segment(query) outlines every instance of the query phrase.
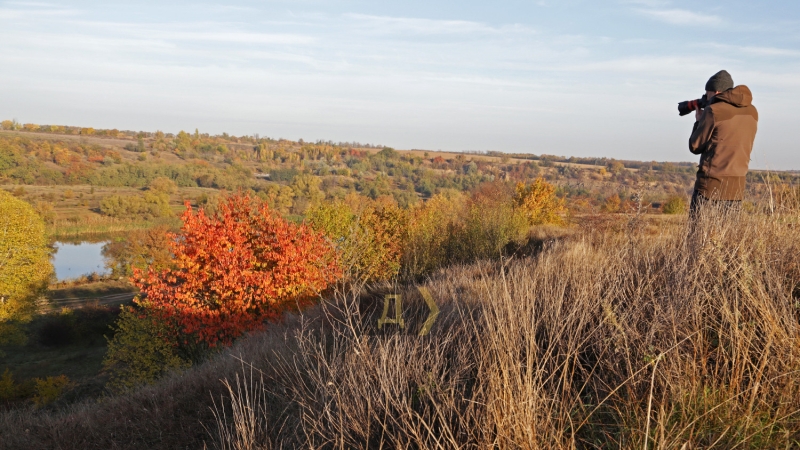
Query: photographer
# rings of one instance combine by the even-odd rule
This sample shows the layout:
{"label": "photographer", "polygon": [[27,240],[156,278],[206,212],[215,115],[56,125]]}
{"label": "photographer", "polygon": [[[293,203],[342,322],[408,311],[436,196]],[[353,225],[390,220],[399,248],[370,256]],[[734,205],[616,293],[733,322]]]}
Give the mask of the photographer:
{"label": "photographer", "polygon": [[746,85],[735,86],[730,74],[723,69],[709,79],[705,87],[708,104],[705,108],[696,110],[696,120],[689,142],[689,148],[692,153],[701,155],[690,209],[692,216],[696,214],[701,205],[708,203],[716,203],[733,210],[739,210],[745,189],[745,181],[757,128],[758,112],[752,104],[752,93]]}

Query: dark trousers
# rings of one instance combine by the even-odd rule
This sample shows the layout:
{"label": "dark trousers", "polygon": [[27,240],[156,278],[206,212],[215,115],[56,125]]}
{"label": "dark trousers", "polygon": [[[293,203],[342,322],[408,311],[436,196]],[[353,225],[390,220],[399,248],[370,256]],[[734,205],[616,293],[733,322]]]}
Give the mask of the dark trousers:
{"label": "dark trousers", "polygon": [[742,200],[712,200],[705,197],[696,190],[694,190],[690,205],[690,218],[695,219],[701,208],[707,205],[719,208],[726,213],[737,213],[741,211]]}

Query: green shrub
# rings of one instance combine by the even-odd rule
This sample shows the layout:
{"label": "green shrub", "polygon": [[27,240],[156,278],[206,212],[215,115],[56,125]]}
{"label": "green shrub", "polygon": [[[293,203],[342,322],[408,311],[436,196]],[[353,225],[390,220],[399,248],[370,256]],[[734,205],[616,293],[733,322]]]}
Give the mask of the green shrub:
{"label": "green shrub", "polygon": [[663,214],[680,214],[685,212],[687,208],[687,204],[683,196],[672,196],[663,204],[662,209]]}
{"label": "green shrub", "polygon": [[293,168],[283,169],[277,169],[277,168],[270,171],[270,180],[275,181],[292,182],[300,173],[297,169]]}
{"label": "green shrub", "polygon": [[162,192],[148,192],[141,196],[126,196],[114,195],[107,197],[101,201],[100,208],[101,212],[105,215],[117,218],[137,218],[148,219],[171,216],[172,212],[169,206],[169,199],[168,195]]}
{"label": "green shrub", "polygon": [[54,376],[56,377],[51,376],[44,379],[35,378],[35,387],[36,393],[33,399],[34,403],[40,407],[47,405],[59,398],[68,387],[72,384],[68,378],[64,375]]}
{"label": "green shrub", "polygon": [[171,370],[188,367],[191,363],[177,355],[177,342],[172,342],[167,324],[161,323],[156,319],[130,307],[124,306],[116,323],[114,337],[108,340],[108,349],[102,365],[111,376],[107,386],[116,392],[124,391],[143,384],[151,383]]}
{"label": "green shrub", "polygon": [[525,243],[529,228],[526,209],[515,207],[512,188],[504,183],[491,183],[481,187],[466,201],[460,193],[454,196],[436,195],[425,203],[407,210],[400,209],[388,198],[376,201],[366,201],[361,205],[338,201],[320,204],[309,211],[308,219],[314,228],[325,233],[338,247],[343,268],[358,273],[358,277],[365,280],[390,279],[399,274],[405,279],[417,279],[449,264],[496,258],[502,255],[508,247]]}
{"label": "green shrub", "polygon": [[448,248],[449,258],[452,262],[465,262],[483,259],[494,259],[500,257],[509,244],[521,245],[527,236],[529,228],[527,219],[523,210],[514,207],[512,194],[508,186],[500,183],[484,184],[473,196],[467,204],[459,221],[452,224],[450,228]]}
{"label": "green shrub", "polygon": [[359,209],[341,201],[331,203],[321,204],[310,210],[308,218],[313,228],[323,233],[336,244],[343,271],[362,280],[387,280],[397,275],[400,269],[400,261],[407,221],[407,213],[395,204],[367,201],[365,206]]}
{"label": "green shrub", "polygon": [[8,401],[13,399],[18,396],[18,387],[13,378],[11,371],[7,367],[0,378],[0,401]]}
{"label": "green shrub", "polygon": [[447,264],[448,260],[447,248],[449,233],[453,228],[453,221],[457,219],[465,205],[462,198],[451,199],[439,194],[433,197],[422,205],[411,210],[406,240],[403,245],[402,268],[402,273],[404,277],[413,279],[426,275]]}

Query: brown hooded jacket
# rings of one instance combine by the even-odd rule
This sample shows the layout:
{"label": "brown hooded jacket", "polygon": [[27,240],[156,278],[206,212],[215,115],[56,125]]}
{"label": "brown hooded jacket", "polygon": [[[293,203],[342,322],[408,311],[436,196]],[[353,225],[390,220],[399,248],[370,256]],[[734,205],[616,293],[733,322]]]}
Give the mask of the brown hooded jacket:
{"label": "brown hooded jacket", "polygon": [[716,95],[709,106],[705,108],[695,125],[689,141],[689,148],[692,153],[701,155],[695,186],[695,190],[707,199],[720,200],[742,200],[744,193],[746,175],[757,129],[758,113],[752,102],[752,94],[747,86],[741,85]]}

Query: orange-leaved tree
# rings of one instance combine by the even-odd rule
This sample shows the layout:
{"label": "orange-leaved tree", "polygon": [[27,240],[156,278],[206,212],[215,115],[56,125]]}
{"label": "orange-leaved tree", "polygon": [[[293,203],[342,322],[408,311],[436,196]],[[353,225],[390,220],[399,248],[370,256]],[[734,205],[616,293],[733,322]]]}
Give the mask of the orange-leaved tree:
{"label": "orange-leaved tree", "polygon": [[167,322],[175,324],[185,344],[193,341],[211,346],[226,345],[245,332],[261,328],[266,320],[275,320],[285,310],[309,305],[339,277],[339,270],[334,249],[327,243],[322,234],[305,225],[288,222],[270,209],[267,204],[247,195],[236,194],[221,202],[216,214],[208,214],[202,209],[194,213],[189,204],[182,217],[183,225],[180,233],[169,237],[173,260],[170,268],[160,270],[134,271],[133,282],[141,289],[142,298],[138,303]]}

